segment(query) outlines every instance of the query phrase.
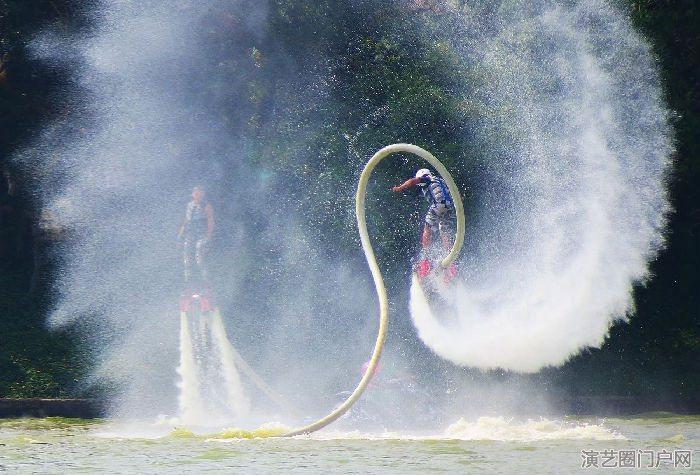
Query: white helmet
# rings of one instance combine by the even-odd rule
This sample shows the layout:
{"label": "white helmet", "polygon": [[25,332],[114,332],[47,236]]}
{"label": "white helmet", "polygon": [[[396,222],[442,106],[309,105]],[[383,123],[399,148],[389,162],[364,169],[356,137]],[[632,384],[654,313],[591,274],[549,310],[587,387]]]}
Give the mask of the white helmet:
{"label": "white helmet", "polygon": [[416,178],[422,178],[422,177],[431,175],[431,173],[429,169],[421,169],[417,171],[415,175]]}

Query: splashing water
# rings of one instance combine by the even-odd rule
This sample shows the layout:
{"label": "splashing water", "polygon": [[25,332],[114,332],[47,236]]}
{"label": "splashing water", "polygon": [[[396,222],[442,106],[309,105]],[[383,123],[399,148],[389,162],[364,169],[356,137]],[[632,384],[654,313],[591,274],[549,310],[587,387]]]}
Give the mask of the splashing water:
{"label": "splashing water", "polygon": [[[554,5],[549,2],[503,5],[493,14],[467,10],[453,27],[480,31],[461,44],[463,55],[486,80],[481,83],[467,100],[487,107],[473,133],[491,158],[475,168],[470,193],[473,197],[461,270],[463,280],[448,295],[453,314],[433,314],[422,290],[413,281],[410,308],[420,338],[439,355],[457,364],[489,369],[498,367],[530,373],[548,365],[560,365],[583,348],[601,345],[614,319],[623,318],[633,310],[632,285],[648,277],[647,264],[663,244],[663,230],[669,207],[665,184],[672,148],[668,111],[664,108],[657,70],[647,43],[636,33],[621,12],[605,2],[593,0]],[[477,43],[480,58],[474,58]]]}
{"label": "splashing water", "polygon": [[[503,441],[522,442],[578,440],[595,440],[606,441],[627,439],[622,433],[600,421],[569,420],[551,419],[547,418],[520,420],[498,416],[484,416],[471,420],[461,417],[442,431],[427,433],[411,433],[387,431],[368,432],[358,431],[344,431],[331,428],[301,438],[315,440],[426,440]],[[198,431],[180,427],[173,428],[170,421],[161,424],[160,431],[155,430],[155,426],[149,427],[150,434],[143,428],[137,429],[119,424],[100,429],[97,433],[99,437],[114,438],[160,438],[164,437],[187,438],[221,442],[233,442],[243,439],[278,437],[291,429],[277,423],[266,423],[253,430],[248,430],[232,427],[215,431]]]}
{"label": "splashing water", "polygon": [[328,431],[312,434],[310,438],[322,440],[336,440],[340,439],[357,440],[429,440],[510,441],[525,442],[555,440],[624,440],[625,436],[601,423],[546,419],[517,421],[509,418],[484,416],[472,421],[462,418],[451,424],[442,432],[430,435],[414,435],[398,433],[387,431],[375,433]]}
{"label": "splashing water", "polygon": [[624,439],[624,436],[602,425],[597,424],[575,423],[543,419],[536,421],[516,422],[500,417],[481,417],[476,421],[471,423],[462,418],[448,427],[445,432],[445,437],[463,440],[529,441],[556,440],[615,440]]}
{"label": "splashing water", "polygon": [[[180,365],[177,370],[180,377],[179,386],[179,411],[178,420],[185,425],[206,426],[215,421],[219,423],[227,421],[239,421],[248,415],[250,408],[250,402],[244,391],[242,382],[234,360],[234,350],[227,335],[218,309],[211,315],[199,315],[195,318],[189,317],[185,314],[181,314],[180,347]],[[195,328],[194,337],[190,329]]]}
{"label": "splashing water", "polygon": [[199,382],[192,339],[189,328],[188,317],[182,313],[180,320],[180,363],[177,369],[180,379],[178,384],[179,392],[179,416],[185,423],[189,423],[202,420],[206,414],[204,410],[199,388]]}
{"label": "splashing water", "polygon": [[215,310],[213,317],[211,332],[217,352],[221,371],[223,378],[228,405],[239,418],[249,412],[250,408],[250,402],[244,392],[240,376],[235,364],[234,350],[232,345],[229,340],[219,311]]}

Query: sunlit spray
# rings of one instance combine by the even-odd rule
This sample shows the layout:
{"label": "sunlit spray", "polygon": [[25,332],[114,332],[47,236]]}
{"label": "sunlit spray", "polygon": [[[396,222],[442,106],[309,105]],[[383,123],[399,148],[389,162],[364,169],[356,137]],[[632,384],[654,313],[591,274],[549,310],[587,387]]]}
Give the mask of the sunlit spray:
{"label": "sunlit spray", "polygon": [[200,392],[194,348],[187,315],[183,312],[180,317],[180,361],[177,370],[179,377],[178,387],[179,391],[178,404],[179,402],[179,417],[184,424],[192,424],[201,421],[206,417],[206,413]]}
{"label": "sunlit spray", "polygon": [[664,106],[658,73],[648,44],[636,33],[622,13],[606,2],[594,0],[558,4],[550,2],[503,3],[501,8],[486,14],[475,7],[456,13],[451,40],[472,75],[466,105],[483,104],[472,130],[472,141],[486,153],[483,162],[471,167],[467,240],[460,266],[461,277],[451,292],[451,313],[434,315],[414,282],[411,292],[411,313],[420,338],[440,356],[460,365],[532,372],[549,365],[561,365],[585,347],[600,347],[612,323],[633,311],[632,285],[648,278],[648,264],[662,246],[665,221],[669,208],[666,180],[673,150],[668,112]]}
{"label": "sunlit spray", "polygon": [[249,415],[250,404],[235,362],[235,351],[227,335],[219,309],[209,312],[189,314],[185,312],[181,313],[179,383],[179,420],[186,424],[210,427],[225,421],[234,423]]}
{"label": "sunlit spray", "polygon": [[250,409],[250,402],[244,391],[241,379],[235,363],[234,349],[226,333],[219,310],[214,311],[211,330],[213,341],[218,353],[220,370],[221,372],[220,376],[223,380],[229,408],[230,408],[235,416],[243,416],[247,414]]}

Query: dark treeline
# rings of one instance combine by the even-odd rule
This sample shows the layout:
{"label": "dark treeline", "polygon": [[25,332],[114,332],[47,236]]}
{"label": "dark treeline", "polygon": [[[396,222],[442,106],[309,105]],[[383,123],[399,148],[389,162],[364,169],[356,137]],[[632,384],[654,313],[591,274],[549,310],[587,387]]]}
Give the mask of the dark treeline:
{"label": "dark treeline", "polygon": [[46,67],[30,58],[26,42],[40,30],[50,25],[72,31],[86,27],[81,2],[65,1],[1,1],[0,6],[0,125],[0,282],[0,318],[4,327],[0,341],[0,395],[10,397],[36,397],[67,396],[75,390],[76,383],[85,373],[78,339],[69,332],[48,332],[44,319],[51,301],[49,283],[51,276],[50,260],[41,259],[49,254],[50,234],[43,231],[31,178],[23,175],[21,169],[11,164],[11,156],[26,143],[41,127],[61,114],[66,105],[59,92],[69,80],[69,72]]}
{"label": "dark treeline", "polygon": [[[400,35],[401,27],[383,28],[395,15],[394,8],[407,8],[425,15],[440,15],[439,2],[386,2],[386,7],[348,5],[344,2],[271,0],[270,5],[271,38],[259,45],[253,38],[235,38],[239,19],[225,8],[212,14],[205,27],[210,35],[221,39],[221,61],[233,55],[239,69],[249,71],[243,93],[233,98],[231,133],[254,136],[267,145],[256,149],[256,160],[267,170],[283,169],[302,180],[310,174],[320,177],[319,189],[332,191],[338,186],[355,187],[350,168],[327,166],[332,157],[347,157],[349,143],[360,156],[368,156],[376,146],[400,137],[428,147],[441,157],[457,156],[465,148],[463,132],[452,118],[450,91],[456,83],[429,47],[414,44]],[[700,251],[700,137],[700,8],[695,2],[629,1],[625,4],[638,27],[649,37],[659,58],[669,104],[676,113],[677,157],[671,188],[674,211],[670,221],[668,245],[651,267],[655,277],[644,287],[636,288],[636,312],[628,323],[616,324],[603,348],[589,351],[559,369],[552,369],[535,376],[576,395],[663,396],[678,401],[690,400],[700,389]],[[48,27],[72,34],[91,28],[90,1],[52,0],[0,0],[0,169],[0,319],[3,328],[0,343],[0,397],[75,396],[89,360],[78,335],[69,331],[49,332],[44,321],[52,301],[52,243],[61,239],[60,230],[50,228],[50,217],[39,214],[33,179],[11,162],[12,153],[24,147],[45,124],[69,116],[71,105],[61,92],[70,84],[70,70],[51,67],[31,58],[27,44],[40,30]],[[313,103],[306,112],[285,109],[285,97],[292,93],[289,83],[276,83],[274,71],[288,69],[287,58],[293,58],[300,70],[318,64],[313,55],[328,57],[337,82],[326,86],[334,97],[336,121],[320,130],[304,130],[325,154],[303,159],[284,146],[285,129],[289,135],[300,133],[299,117],[313,118]],[[352,215],[339,213],[335,222],[329,222],[322,216],[307,217],[318,224],[324,241],[345,240],[345,247],[355,246]],[[390,236],[379,244],[382,255],[409,257],[414,250],[408,242],[416,237],[396,229],[382,229],[379,235]],[[371,112],[396,102],[408,104],[406,115],[388,115],[375,124],[366,121]],[[342,209],[353,210],[351,201],[338,203],[336,195],[318,198]],[[405,199],[399,212],[410,216],[411,205]],[[274,123],[275,134],[266,134],[267,127]],[[394,180],[399,171],[387,170]],[[386,91],[402,91],[398,96]]]}

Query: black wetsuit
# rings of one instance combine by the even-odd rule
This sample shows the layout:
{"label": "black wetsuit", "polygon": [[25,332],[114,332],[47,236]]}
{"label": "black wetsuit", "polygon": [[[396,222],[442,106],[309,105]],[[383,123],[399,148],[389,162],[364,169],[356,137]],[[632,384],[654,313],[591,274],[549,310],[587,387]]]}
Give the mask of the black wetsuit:
{"label": "black wetsuit", "polygon": [[207,284],[207,273],[204,256],[206,247],[208,243],[208,219],[206,210],[207,202],[196,203],[192,200],[187,206],[184,228],[184,250],[183,255],[184,277],[186,284],[191,284],[193,277],[193,260],[201,284]]}

